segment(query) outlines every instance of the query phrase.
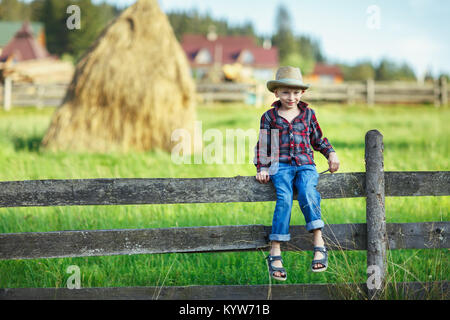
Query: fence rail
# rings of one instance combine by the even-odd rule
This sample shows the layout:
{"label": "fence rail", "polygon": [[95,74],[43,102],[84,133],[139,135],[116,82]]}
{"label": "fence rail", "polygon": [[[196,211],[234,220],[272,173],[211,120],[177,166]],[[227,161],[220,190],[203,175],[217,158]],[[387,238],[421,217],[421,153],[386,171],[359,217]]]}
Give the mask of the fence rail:
{"label": "fence rail", "polygon": [[[83,205],[106,205],[151,204],[204,203],[249,202],[276,201],[276,193],[272,184],[258,184],[254,177],[237,176],[228,178],[139,178],[50,180],[0,181],[0,207],[54,206]],[[384,172],[385,180],[385,192],[387,196],[441,196],[450,195],[450,171],[417,171],[405,172],[388,171]],[[317,188],[323,199],[365,197],[366,193],[365,188],[366,181],[364,172],[358,173],[338,173],[321,175]]]}
{"label": "fence rail", "polygon": [[[326,300],[343,299],[349,297],[364,299],[367,295],[367,288],[365,283],[357,284],[305,284],[273,285],[212,285],[177,286],[125,287],[87,288],[74,289],[62,288],[14,288],[0,289],[0,299],[9,300],[25,299],[30,300],[50,300],[54,299],[63,300],[179,300],[308,300]],[[443,282],[400,282],[388,289],[393,290],[398,298],[415,299],[445,298],[448,294],[448,281]]]}
{"label": "fence rail", "polygon": [[[369,105],[380,103],[411,103],[415,104],[428,103],[436,105],[434,106],[448,105],[450,93],[446,80],[442,79],[434,83],[386,82],[375,82],[370,80],[366,82],[348,82],[337,84],[313,84],[303,97],[307,101],[327,101],[351,104],[356,103],[365,103]],[[9,110],[13,106],[35,106],[39,107],[52,106],[59,106],[62,102],[69,84],[64,83],[56,84],[15,84],[8,77],[0,88],[0,99],[5,110]],[[258,106],[270,104],[273,100],[273,94],[267,91],[263,84],[251,84],[229,83],[214,84],[210,83],[197,83],[197,94],[204,102],[225,101],[236,101]]]}
{"label": "fence rail", "polygon": [[[323,231],[326,244],[333,250],[367,250],[367,265],[377,265],[381,270],[381,287],[369,289],[363,284],[289,285],[259,286],[212,286],[117,288],[88,288],[73,290],[61,288],[0,288],[0,299],[43,299],[47,298],[66,299],[125,299],[129,298],[188,299],[264,299],[272,292],[271,298],[308,299],[328,299],[337,297],[343,288],[352,288],[364,298],[377,299],[382,289],[394,285],[395,292],[417,298],[426,297],[430,290],[437,292],[440,298],[447,297],[448,281],[428,283],[385,283],[386,250],[413,249],[450,248],[447,232],[450,222],[446,221],[411,223],[385,223],[384,196],[450,196],[450,171],[416,172],[383,172],[383,136],[374,129],[366,134],[365,146],[366,172],[331,174],[321,176],[317,187],[323,199],[336,198],[366,197],[366,207],[367,223],[326,225]],[[262,250],[268,249],[270,226],[258,225],[218,226],[142,229],[88,230],[41,232],[7,233],[0,234],[0,260],[142,254],[210,252]],[[0,207],[149,204],[192,203],[210,203],[276,201],[276,192],[271,184],[259,184],[254,177],[237,177],[231,178],[203,178],[109,179],[6,181],[0,182]],[[311,236],[304,226],[291,226],[291,241],[284,243],[282,249],[294,251],[312,249]]]}
{"label": "fence rail", "polygon": [[[257,225],[242,225],[238,226],[216,226],[173,228],[97,230],[11,233],[0,234],[0,260],[9,259],[27,259],[50,258],[101,256],[115,255],[210,252],[241,251],[252,251],[268,249],[268,237],[271,230],[271,226]],[[390,250],[403,249],[450,248],[450,243],[446,233],[450,224],[446,222],[425,222],[423,223],[395,223],[387,224],[388,245]],[[326,226],[323,230],[323,236],[330,250],[367,250],[367,224],[335,224]],[[284,251],[311,251],[313,247],[311,236],[303,226],[291,226],[290,230],[291,236],[289,243],[281,245]]]}
{"label": "fence rail", "polygon": [[[310,89],[305,92],[304,97],[305,101],[324,101],[337,102],[349,104],[360,103],[364,103],[370,105],[388,103],[394,104],[398,103],[413,104],[429,103],[437,106],[448,105],[450,89],[447,85],[446,78],[434,82],[421,84],[408,82],[377,82],[370,80],[363,82],[348,82],[336,84],[325,84],[321,83],[313,84]],[[203,100],[208,102],[219,101],[242,101],[257,105],[271,103],[274,95],[269,93],[263,84],[248,85],[246,84],[224,84],[198,84],[197,89]]]}

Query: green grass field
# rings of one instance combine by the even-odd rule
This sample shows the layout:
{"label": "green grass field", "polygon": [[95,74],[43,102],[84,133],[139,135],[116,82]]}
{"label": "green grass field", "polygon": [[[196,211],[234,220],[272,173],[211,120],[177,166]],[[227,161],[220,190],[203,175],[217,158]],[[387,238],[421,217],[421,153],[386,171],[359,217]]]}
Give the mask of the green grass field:
{"label": "green grass field", "polygon": [[[70,265],[77,265],[81,270],[81,287],[261,284],[270,283],[264,258],[267,252],[250,252],[146,255],[0,261],[0,287],[65,287],[69,275],[65,269]],[[159,150],[144,153],[106,154],[45,153],[39,150],[39,144],[48,125],[54,109],[14,108],[10,112],[0,111],[0,181],[44,179],[101,178],[212,177],[255,176],[256,170],[252,162],[253,154],[247,154],[245,164],[205,164],[177,165],[171,161],[170,153]],[[339,172],[364,172],[364,137],[367,130],[376,129],[384,135],[384,166],[386,171],[447,171],[449,166],[450,110],[428,106],[346,106],[329,104],[317,106],[312,105],[324,134],[336,149],[341,165]],[[249,203],[103,206],[23,208],[0,208],[0,233],[70,230],[146,228],[256,224],[271,225],[275,202]],[[366,282],[366,251],[330,252],[330,266],[326,272],[317,274],[308,271],[313,252],[283,252],[286,267],[289,275],[287,283]],[[397,250],[389,252],[388,281],[441,281],[449,279],[449,261],[448,250]],[[449,221],[450,197],[386,197],[386,218],[388,223],[404,222]],[[217,128],[225,135],[225,129],[253,129],[258,131],[260,117],[266,109],[234,104],[222,105],[198,106],[198,120],[202,121],[203,129]],[[326,199],[321,202],[324,221],[329,224],[365,223],[365,198],[350,199]],[[291,225],[304,225],[304,219],[297,203],[293,205]],[[326,159],[316,151],[315,156],[318,172],[328,168]]]}

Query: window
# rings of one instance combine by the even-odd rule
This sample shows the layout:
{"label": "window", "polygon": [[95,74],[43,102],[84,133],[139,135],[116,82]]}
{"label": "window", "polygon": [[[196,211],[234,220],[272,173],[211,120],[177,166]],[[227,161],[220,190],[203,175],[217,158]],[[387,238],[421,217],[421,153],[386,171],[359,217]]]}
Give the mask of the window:
{"label": "window", "polygon": [[195,61],[199,64],[208,64],[212,63],[212,57],[210,52],[206,49],[201,49],[197,54],[195,58]]}
{"label": "window", "polygon": [[244,50],[241,54],[241,62],[244,64],[253,64],[254,62],[254,58],[253,54],[249,51],[248,50]]}

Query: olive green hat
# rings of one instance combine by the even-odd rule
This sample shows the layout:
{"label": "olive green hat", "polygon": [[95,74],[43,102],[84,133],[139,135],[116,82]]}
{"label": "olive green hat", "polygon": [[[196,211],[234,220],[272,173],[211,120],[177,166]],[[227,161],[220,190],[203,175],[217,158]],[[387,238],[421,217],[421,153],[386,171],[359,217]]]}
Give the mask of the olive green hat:
{"label": "olive green hat", "polygon": [[281,67],[277,70],[276,75],[276,80],[271,80],[267,82],[267,87],[269,91],[274,92],[275,89],[279,87],[288,87],[299,88],[305,90],[309,88],[311,84],[304,84],[303,81],[301,72],[299,68],[288,66],[285,67]]}

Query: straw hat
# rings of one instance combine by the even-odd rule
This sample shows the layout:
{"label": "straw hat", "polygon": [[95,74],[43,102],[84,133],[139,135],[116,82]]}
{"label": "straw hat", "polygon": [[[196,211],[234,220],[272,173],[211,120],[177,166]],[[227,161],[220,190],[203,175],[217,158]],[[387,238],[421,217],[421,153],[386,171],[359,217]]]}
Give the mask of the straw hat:
{"label": "straw hat", "polygon": [[284,67],[280,67],[277,71],[276,76],[276,80],[271,80],[267,82],[267,87],[269,91],[274,92],[275,89],[279,87],[290,87],[299,88],[305,90],[309,88],[311,84],[304,84],[303,81],[300,69],[289,66]]}

